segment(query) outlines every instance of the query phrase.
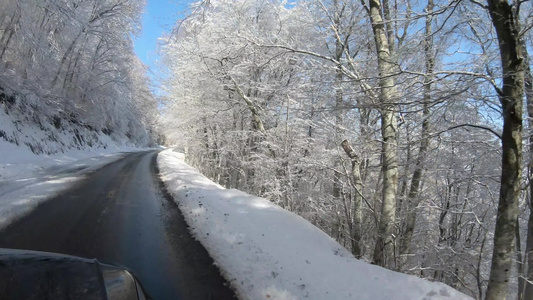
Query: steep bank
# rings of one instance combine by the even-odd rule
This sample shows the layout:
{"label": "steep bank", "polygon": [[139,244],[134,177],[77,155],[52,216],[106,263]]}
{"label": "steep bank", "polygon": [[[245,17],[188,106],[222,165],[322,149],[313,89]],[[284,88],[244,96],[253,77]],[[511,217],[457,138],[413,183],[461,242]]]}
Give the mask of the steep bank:
{"label": "steep bank", "polygon": [[[31,101],[24,101],[36,96],[31,95],[21,96],[12,92],[5,91],[0,87],[0,140],[11,143],[21,148],[22,151],[28,150],[37,155],[45,154],[49,155],[77,150],[93,150],[125,147],[147,147],[154,146],[155,142],[148,132],[143,128],[138,128],[138,132],[119,132],[104,128],[100,130],[86,124],[74,115],[60,111],[51,117],[42,107],[31,105]],[[4,154],[4,156],[15,155],[13,151]]]}

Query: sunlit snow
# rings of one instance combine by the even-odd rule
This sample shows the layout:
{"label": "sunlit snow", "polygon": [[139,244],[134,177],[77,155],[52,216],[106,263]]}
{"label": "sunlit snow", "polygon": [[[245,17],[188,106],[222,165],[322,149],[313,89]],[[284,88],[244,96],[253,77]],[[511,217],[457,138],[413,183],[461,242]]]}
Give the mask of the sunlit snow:
{"label": "sunlit snow", "polygon": [[168,190],[180,207],[193,234],[207,249],[224,276],[242,299],[403,299],[407,300],[424,299],[472,299],[442,283],[431,282],[412,276],[391,271],[356,259],[352,254],[326,234],[302,218],[264,199],[256,197],[234,189],[226,189],[203,176],[195,169],[184,162],[184,154],[169,149],[158,154],[158,163],[162,178]]}

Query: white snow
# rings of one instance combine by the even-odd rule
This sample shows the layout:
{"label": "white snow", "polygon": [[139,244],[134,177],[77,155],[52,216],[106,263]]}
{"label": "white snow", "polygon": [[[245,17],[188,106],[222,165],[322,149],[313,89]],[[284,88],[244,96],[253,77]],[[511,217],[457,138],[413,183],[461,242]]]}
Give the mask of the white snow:
{"label": "white snow", "polygon": [[433,299],[473,299],[442,283],[431,282],[412,276],[391,271],[356,259],[352,254],[323,232],[302,218],[281,208],[265,199],[256,197],[234,189],[226,189],[203,176],[195,169],[184,162],[185,155],[168,149],[161,152],[157,159],[163,181],[181,209],[193,235],[199,240],[213,258],[216,264],[241,299],[394,299],[398,300]]}
{"label": "white snow", "polygon": [[123,152],[132,152],[144,150],[135,146],[132,141],[119,132],[108,135],[100,131],[95,131],[85,126],[63,120],[58,129],[46,115],[26,109],[16,108],[8,109],[0,103],[0,229],[8,224],[30,212],[40,203],[68,188],[88,173],[124,156]]}
{"label": "white snow", "polygon": [[90,148],[82,150],[72,150],[67,152],[50,155],[35,155],[26,147],[13,144],[0,139],[0,187],[0,228],[5,226],[30,212],[40,203],[68,188],[85,176],[82,176],[124,156],[126,152],[133,152],[143,150],[129,146],[117,146],[110,142],[105,148]]}

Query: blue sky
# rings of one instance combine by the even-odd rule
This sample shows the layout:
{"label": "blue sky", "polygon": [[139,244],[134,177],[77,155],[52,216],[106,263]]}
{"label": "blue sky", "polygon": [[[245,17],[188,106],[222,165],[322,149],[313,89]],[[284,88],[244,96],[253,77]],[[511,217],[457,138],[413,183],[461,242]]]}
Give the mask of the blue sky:
{"label": "blue sky", "polygon": [[158,54],[158,38],[165,32],[170,32],[177,19],[182,18],[188,1],[184,0],[147,0],[147,4],[142,19],[142,32],[140,36],[134,38],[134,50],[137,55],[151,70],[151,76],[156,86],[163,75],[159,67],[158,62],[160,58]]}

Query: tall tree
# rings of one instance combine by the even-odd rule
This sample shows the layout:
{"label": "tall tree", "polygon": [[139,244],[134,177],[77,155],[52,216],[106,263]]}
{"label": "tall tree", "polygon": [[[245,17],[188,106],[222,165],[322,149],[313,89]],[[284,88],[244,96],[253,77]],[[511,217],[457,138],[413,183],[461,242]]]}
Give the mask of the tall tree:
{"label": "tall tree", "polygon": [[512,7],[507,0],[488,0],[488,8],[498,39],[502,69],[502,88],[498,91],[502,109],[503,121],[502,144],[502,164],[501,183],[496,225],[494,235],[494,244],[490,276],[486,295],[486,299],[506,299],[515,246],[514,241],[515,226],[517,226],[518,204],[521,191],[520,187],[522,162],[522,123],[524,87],[524,55],[520,38],[520,31],[517,17]]}
{"label": "tall tree", "polygon": [[429,125],[432,85],[434,78],[435,53],[433,46],[433,32],[432,27],[434,3],[433,0],[428,0],[426,9],[425,35],[423,40],[424,48],[424,56],[425,70],[426,74],[423,82],[424,86],[422,104],[422,127],[420,137],[420,144],[417,159],[416,157],[415,169],[412,176],[408,195],[407,196],[407,212],[405,220],[405,228],[401,238],[399,251],[400,255],[405,258],[410,253],[410,245],[415,227],[417,206],[419,202],[419,198],[422,176],[425,166],[425,162],[429,145]]}
{"label": "tall tree", "polygon": [[381,116],[382,158],[383,187],[380,219],[374,251],[373,259],[374,263],[383,266],[392,267],[395,259],[394,254],[394,231],[396,228],[396,210],[398,175],[397,142],[397,130],[398,126],[396,117],[397,109],[395,103],[398,99],[398,94],[395,79],[396,68],[395,57],[391,43],[387,33],[387,24],[390,24],[391,20],[384,17],[384,12],[383,3],[379,0],[370,0],[368,11],[374,36],[379,74],[380,102],[379,108]]}
{"label": "tall tree", "polygon": [[[136,68],[138,61],[134,54],[132,36],[139,32],[141,14],[145,4],[144,0],[95,0],[91,1],[69,0],[60,1],[46,0],[4,0],[0,5],[0,87],[12,91],[23,91],[29,93],[33,97],[24,97],[20,104],[38,112],[44,118],[52,118],[74,122],[93,130],[124,135],[136,141],[151,139],[146,133],[155,128],[147,128],[154,124],[155,99],[145,86],[149,85],[148,78],[142,76],[147,71],[143,68]],[[142,115],[145,111],[151,116],[145,119]],[[151,102],[147,106],[141,99]],[[132,72],[133,68],[141,73]]]}

